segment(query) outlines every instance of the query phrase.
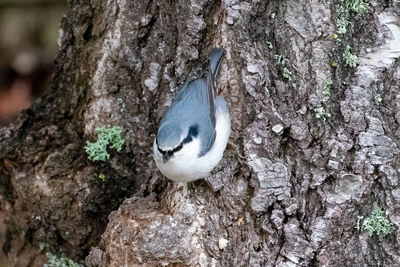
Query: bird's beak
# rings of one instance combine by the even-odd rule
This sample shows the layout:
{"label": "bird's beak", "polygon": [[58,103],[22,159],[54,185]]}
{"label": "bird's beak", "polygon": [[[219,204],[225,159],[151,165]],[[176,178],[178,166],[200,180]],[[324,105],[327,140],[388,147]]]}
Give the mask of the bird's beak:
{"label": "bird's beak", "polygon": [[164,154],[163,157],[163,162],[164,164],[168,162],[168,160],[172,157],[172,153],[168,153],[168,152]]}

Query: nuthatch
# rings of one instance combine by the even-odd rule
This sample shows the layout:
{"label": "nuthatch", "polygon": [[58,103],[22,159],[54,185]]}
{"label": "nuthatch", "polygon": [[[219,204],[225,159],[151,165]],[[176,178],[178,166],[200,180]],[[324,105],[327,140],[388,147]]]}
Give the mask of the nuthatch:
{"label": "nuthatch", "polygon": [[170,179],[179,182],[187,182],[207,177],[211,171],[221,160],[229,138],[231,130],[229,111],[225,100],[221,97],[216,95],[216,77],[221,60],[225,52],[224,48],[213,48],[210,53],[207,63],[202,65],[188,77],[181,90],[177,95],[161,122],[153,146],[153,155],[156,162],[157,166],[164,175]]}

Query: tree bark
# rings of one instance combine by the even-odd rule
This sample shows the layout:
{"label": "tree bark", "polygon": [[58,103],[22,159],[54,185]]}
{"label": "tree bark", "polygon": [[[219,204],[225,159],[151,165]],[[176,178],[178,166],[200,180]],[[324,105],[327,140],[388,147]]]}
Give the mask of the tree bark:
{"label": "tree bark", "polygon": [[[3,248],[15,266],[42,266],[46,261],[45,251],[66,256],[88,266],[339,266],[400,266],[400,214],[399,156],[400,136],[400,1],[371,1],[367,11],[360,17],[352,17],[347,33],[335,38],[338,2],[310,0],[265,1],[203,0],[169,1],[83,1],[69,1],[70,9],[62,20],[59,39],[60,46],[51,90],[12,124],[0,130],[0,157],[2,208],[6,213],[7,241]],[[222,161],[207,179],[189,183],[187,192],[161,175],[151,157],[151,148],[159,122],[179,88],[193,68],[200,64],[214,45],[227,49],[217,83],[229,105],[232,122],[232,135]],[[87,140],[96,139],[95,128],[104,125],[118,125],[124,128],[125,147],[121,153],[112,152],[110,161],[101,163],[89,161],[84,149]],[[388,236],[370,236],[360,226],[376,205],[382,206],[396,230]],[[357,66],[347,67],[343,55],[348,44],[358,56]],[[229,242],[225,248],[218,244],[223,238]],[[104,173],[105,182],[97,177]]]}

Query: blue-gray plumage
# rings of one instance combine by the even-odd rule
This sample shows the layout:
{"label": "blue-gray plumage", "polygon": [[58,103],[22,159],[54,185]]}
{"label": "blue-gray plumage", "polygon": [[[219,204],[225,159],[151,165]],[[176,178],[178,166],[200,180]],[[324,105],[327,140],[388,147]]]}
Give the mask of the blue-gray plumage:
{"label": "blue-gray plumage", "polygon": [[157,136],[158,147],[168,149],[166,150],[174,149],[176,145],[181,143],[183,139],[187,137],[187,132],[184,131],[192,127],[196,127],[197,131],[201,133],[200,140],[203,146],[198,156],[202,156],[209,151],[213,144],[215,139],[215,89],[214,78],[221,59],[225,51],[220,48],[214,48],[210,53],[209,59],[210,63],[205,70],[201,69],[197,69],[184,85],[182,89],[176,97],[172,105],[162,120]]}
{"label": "blue-gray plumage", "polygon": [[[186,145],[190,144],[194,145],[193,139],[199,144],[197,150],[192,150],[196,157],[192,159],[192,164],[197,158],[201,158],[209,152],[213,147],[217,136],[216,127],[218,120],[217,115],[224,114],[224,123],[228,126],[226,141],[221,142],[224,143],[222,151],[215,154],[218,159],[217,164],[226,146],[226,143],[230,133],[230,127],[229,112],[225,102],[222,97],[216,96],[215,87],[215,78],[222,58],[224,54],[224,49],[220,48],[213,48],[210,53],[208,61],[203,64],[190,75],[162,120],[157,134],[153,148],[156,161],[158,166],[163,173],[167,175],[160,166],[161,162],[156,160],[162,155],[162,161],[164,165],[169,164],[170,168],[175,168],[179,174],[179,177],[168,177],[175,180],[192,180],[200,177],[180,177],[186,175],[183,166],[179,165],[178,160],[175,164],[167,162]],[[218,134],[222,137],[226,135]]]}

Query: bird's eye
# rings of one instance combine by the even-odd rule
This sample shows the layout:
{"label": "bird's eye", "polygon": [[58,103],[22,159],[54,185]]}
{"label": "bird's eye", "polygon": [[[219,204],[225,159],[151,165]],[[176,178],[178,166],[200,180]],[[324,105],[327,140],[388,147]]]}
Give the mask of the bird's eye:
{"label": "bird's eye", "polygon": [[182,143],[172,151],[175,152],[180,151],[183,147],[183,143]]}

